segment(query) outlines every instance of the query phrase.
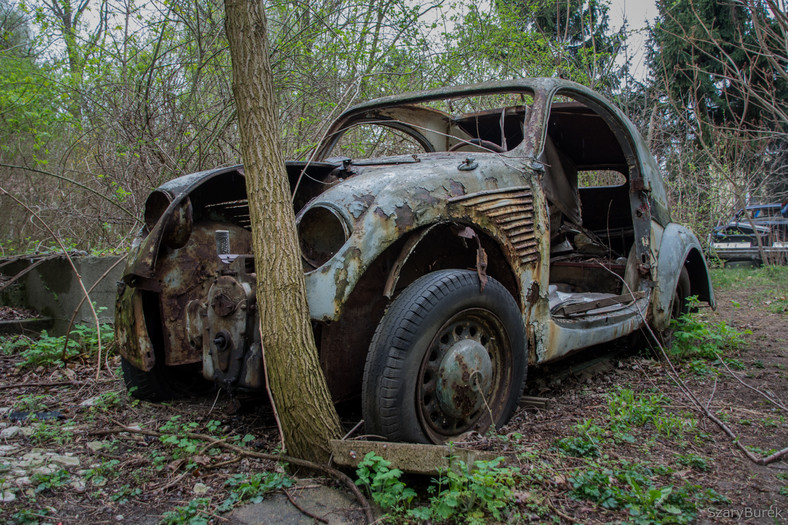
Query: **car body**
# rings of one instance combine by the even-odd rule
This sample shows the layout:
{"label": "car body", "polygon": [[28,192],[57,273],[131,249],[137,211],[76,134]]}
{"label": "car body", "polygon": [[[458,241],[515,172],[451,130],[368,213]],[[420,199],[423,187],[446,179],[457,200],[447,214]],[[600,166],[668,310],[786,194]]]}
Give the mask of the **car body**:
{"label": "car body", "polygon": [[[782,263],[788,262],[788,203],[752,204],[743,209],[739,209],[727,223],[714,228],[709,237],[709,251],[711,255],[728,263],[743,261]],[[760,236],[761,247],[757,244]]]}
{"label": "car body", "polygon": [[[671,221],[665,188],[657,164],[630,120],[608,100],[581,85],[558,79],[521,79],[403,94],[370,101],[345,111],[330,126],[310,161],[287,163],[302,253],[310,312],[323,371],[335,402],[360,398],[368,432],[392,440],[442,442],[507,421],[521,395],[528,365],[557,359],[579,349],[623,337],[640,329],[646,321],[656,330],[665,330],[690,294],[713,305],[714,296],[701,246],[692,231]],[[115,324],[127,382],[140,397],[167,397],[196,366],[204,377],[228,389],[257,390],[264,386],[254,304],[256,287],[243,168],[236,166],[193,174],[167,182],[149,196],[145,210],[146,226],[133,244],[118,295]],[[384,148],[382,154],[357,160],[341,153],[361,148]]]}

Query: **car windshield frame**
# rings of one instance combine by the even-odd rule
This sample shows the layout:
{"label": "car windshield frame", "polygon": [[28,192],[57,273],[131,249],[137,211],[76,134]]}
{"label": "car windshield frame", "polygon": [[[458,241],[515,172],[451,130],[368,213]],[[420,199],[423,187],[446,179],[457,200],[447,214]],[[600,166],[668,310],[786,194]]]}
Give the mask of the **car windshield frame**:
{"label": "car windshield frame", "polygon": [[[551,94],[558,87],[552,85],[551,79],[521,79],[435,89],[385,97],[366,102],[349,109],[339,116],[329,128],[315,151],[313,158],[319,160],[329,158],[343,133],[359,125],[373,123],[396,128],[403,132],[406,127],[412,129],[408,133],[421,143],[419,136],[425,137],[429,132],[441,134],[439,130],[424,129],[421,124],[388,119],[385,114],[396,108],[420,112],[424,116],[431,115],[435,118],[441,118],[447,123],[491,111],[506,110],[510,107],[499,107],[493,110],[485,110],[454,115],[423,105],[441,100],[450,101],[466,98],[509,94],[532,98],[530,103],[523,101],[525,108],[523,123],[523,139],[519,144],[507,149],[506,155],[535,157],[537,153],[536,148],[540,146],[541,123],[546,112],[546,106]],[[437,147],[433,151],[448,151]],[[430,153],[429,148],[425,148],[425,153]]]}

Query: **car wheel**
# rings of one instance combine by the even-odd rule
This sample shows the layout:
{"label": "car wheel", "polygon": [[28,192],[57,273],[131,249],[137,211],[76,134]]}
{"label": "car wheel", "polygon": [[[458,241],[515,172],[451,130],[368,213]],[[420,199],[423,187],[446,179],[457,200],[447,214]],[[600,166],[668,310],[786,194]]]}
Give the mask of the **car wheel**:
{"label": "car wheel", "polygon": [[135,398],[147,401],[165,401],[177,398],[186,397],[205,392],[211,388],[213,384],[201,377],[201,365],[165,366],[157,363],[150,371],[145,371],[136,367],[125,358],[121,357],[121,365],[125,385],[130,394]]}
{"label": "car wheel", "polygon": [[493,424],[497,427],[506,423],[514,410],[523,389],[527,365],[526,337],[521,312],[511,294],[498,282],[490,278],[482,292],[477,274],[471,271],[441,270],[424,276],[412,283],[393,303],[382,319],[373,337],[365,367],[362,397],[362,409],[368,433],[394,441],[444,443],[470,431],[484,432]]}

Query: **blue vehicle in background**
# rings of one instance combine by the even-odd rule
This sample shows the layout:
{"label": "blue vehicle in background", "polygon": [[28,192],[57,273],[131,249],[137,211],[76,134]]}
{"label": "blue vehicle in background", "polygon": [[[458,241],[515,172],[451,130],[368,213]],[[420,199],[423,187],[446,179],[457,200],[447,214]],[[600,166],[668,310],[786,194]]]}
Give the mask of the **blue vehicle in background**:
{"label": "blue vehicle in background", "polygon": [[[788,260],[788,202],[751,205],[737,211],[727,223],[713,229],[709,239],[709,253],[727,264],[746,261],[758,263],[785,264]],[[760,237],[761,246],[757,245]]]}

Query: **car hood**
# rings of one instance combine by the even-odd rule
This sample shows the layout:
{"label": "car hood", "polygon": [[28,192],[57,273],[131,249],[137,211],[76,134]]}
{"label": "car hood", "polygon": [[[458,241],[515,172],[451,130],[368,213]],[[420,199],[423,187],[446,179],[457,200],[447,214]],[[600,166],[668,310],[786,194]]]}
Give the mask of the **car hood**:
{"label": "car hood", "polygon": [[521,158],[510,158],[496,154],[461,155],[450,153],[428,153],[428,154],[371,159],[348,164],[345,171],[349,176],[334,185],[316,197],[298,213],[298,220],[311,208],[318,205],[327,206],[340,211],[355,228],[363,223],[365,214],[374,213],[381,217],[391,217],[397,230],[406,230],[415,225],[444,214],[446,202],[450,199],[476,192],[527,185],[529,169],[524,168]]}

